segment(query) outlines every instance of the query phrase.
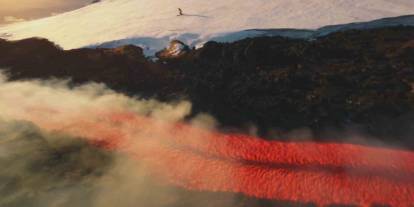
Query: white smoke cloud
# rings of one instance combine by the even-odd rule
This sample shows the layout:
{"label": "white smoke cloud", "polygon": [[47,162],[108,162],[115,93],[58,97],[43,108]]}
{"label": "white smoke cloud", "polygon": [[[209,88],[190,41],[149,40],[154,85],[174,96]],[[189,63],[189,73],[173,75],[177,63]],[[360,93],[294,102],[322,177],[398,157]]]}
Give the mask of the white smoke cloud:
{"label": "white smoke cloud", "polygon": [[54,80],[43,81],[37,80],[12,82],[8,82],[4,74],[0,76],[0,108],[5,109],[0,112],[0,117],[14,119],[18,117],[22,118],[27,117],[29,111],[34,114],[45,116],[50,116],[49,119],[63,120],[77,116],[84,116],[91,111],[127,111],[160,119],[164,119],[170,121],[177,121],[181,120],[191,112],[191,103],[185,101],[169,104],[159,102],[155,100],[140,100],[117,93],[105,87],[105,85],[93,83],[73,88],[68,88],[68,81]]}
{"label": "white smoke cloud", "polygon": [[[184,101],[173,103],[164,103],[154,100],[145,100],[129,97],[111,90],[101,84],[92,83],[76,87],[68,87],[68,81],[56,80],[40,80],[8,81],[4,74],[0,74],[0,166],[0,206],[60,206],[126,207],[135,206],[157,207],[170,206],[210,206],[212,202],[217,206],[231,206],[236,198],[232,195],[226,195],[218,200],[212,195],[200,193],[192,193],[156,182],[145,166],[123,152],[107,151],[89,144],[89,140],[82,139],[91,134],[87,131],[83,131],[82,124],[98,124],[106,122],[101,114],[124,113],[148,117],[155,121],[153,126],[133,127],[120,122],[110,122],[106,126],[110,128],[101,134],[105,137],[113,125],[128,136],[131,148],[144,150],[148,127],[168,139],[170,125],[184,120],[191,111],[191,103]],[[215,119],[206,114],[201,114],[189,122],[196,126],[213,130],[216,125]],[[198,136],[195,132],[186,136]],[[183,163],[183,167],[193,167]],[[91,129],[98,132],[102,130]]]}

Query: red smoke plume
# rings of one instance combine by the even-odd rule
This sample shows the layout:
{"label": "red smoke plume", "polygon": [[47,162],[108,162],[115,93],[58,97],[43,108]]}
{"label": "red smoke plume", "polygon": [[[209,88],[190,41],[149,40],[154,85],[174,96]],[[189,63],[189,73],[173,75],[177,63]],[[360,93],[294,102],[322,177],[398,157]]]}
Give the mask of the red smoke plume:
{"label": "red smoke plume", "polygon": [[319,205],[340,204],[367,206],[375,204],[398,206],[411,206],[414,202],[414,152],[345,144],[305,142],[290,142],[266,141],[253,137],[242,135],[227,135],[196,128],[183,124],[170,124],[128,113],[103,113],[98,116],[99,120],[82,119],[70,121],[62,127],[62,123],[54,123],[43,118],[33,117],[29,119],[41,127],[50,130],[58,130],[74,135],[88,138],[92,143],[110,150],[118,150],[129,154],[144,164],[153,175],[158,177],[161,181],[191,190],[236,192],[260,198],[315,203]]}

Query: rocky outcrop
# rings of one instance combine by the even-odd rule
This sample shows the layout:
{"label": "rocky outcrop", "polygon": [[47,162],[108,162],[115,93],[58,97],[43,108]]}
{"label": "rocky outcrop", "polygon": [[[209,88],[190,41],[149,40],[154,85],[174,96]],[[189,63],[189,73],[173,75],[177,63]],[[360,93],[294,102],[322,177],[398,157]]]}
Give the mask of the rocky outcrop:
{"label": "rocky outcrop", "polygon": [[161,59],[166,59],[177,58],[182,56],[190,52],[190,50],[189,46],[178,40],[175,40],[171,41],[168,47],[156,53],[156,57],[160,58]]}

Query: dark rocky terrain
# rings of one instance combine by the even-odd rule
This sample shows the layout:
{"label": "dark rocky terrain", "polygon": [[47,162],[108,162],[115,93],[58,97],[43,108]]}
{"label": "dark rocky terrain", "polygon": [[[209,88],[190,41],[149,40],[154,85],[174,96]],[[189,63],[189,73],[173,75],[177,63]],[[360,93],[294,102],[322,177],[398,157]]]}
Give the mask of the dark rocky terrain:
{"label": "dark rocky terrain", "polygon": [[[155,98],[166,101],[186,99],[194,103],[194,113],[205,112],[212,114],[219,120],[223,129],[235,128],[242,129],[251,124],[258,126],[260,133],[266,138],[271,130],[278,130],[279,138],[283,138],[285,133],[295,129],[310,128],[319,139],[331,140],[337,136],[326,131],[342,132],[350,129],[376,137],[388,143],[395,143],[414,149],[414,142],[410,140],[414,127],[414,95],[413,91],[414,71],[414,27],[394,27],[361,31],[356,30],[336,33],[310,41],[273,37],[252,38],[225,44],[210,42],[200,49],[187,51],[176,57],[165,56],[155,62],[145,58],[141,48],[129,45],[113,49],[79,49],[64,51],[48,40],[35,38],[18,41],[0,40],[0,68],[8,74],[12,80],[36,78],[63,78],[72,80],[71,84],[76,85],[92,81],[104,83],[116,91],[147,98]],[[38,205],[42,197],[32,196],[27,189],[33,189],[36,193],[71,187],[75,179],[82,188],[106,171],[113,161],[111,155],[77,140],[73,143],[53,143],[44,147],[44,135],[32,130],[30,125],[22,137],[15,142],[10,142],[12,149],[21,142],[31,147],[15,162],[1,160],[8,170],[22,163],[31,167],[26,172],[35,173],[41,183],[34,182],[27,177],[19,174],[1,174],[0,179],[7,181],[0,191],[6,196],[13,196],[8,206]],[[317,206],[312,203],[298,203],[255,199],[237,194],[214,192],[197,192],[173,188],[175,199],[161,205],[158,200],[147,198],[145,193],[139,198],[149,202],[147,206],[289,206]],[[74,204],[90,194],[81,195],[73,191]],[[165,189],[154,183],[147,187],[161,192]],[[39,152],[43,152],[27,161],[26,153]],[[25,192],[14,197],[11,191]],[[330,206],[353,206],[349,205],[334,204]]]}
{"label": "dark rocky terrain", "polygon": [[0,67],[10,75],[11,79],[45,78],[71,78],[73,85],[92,81],[105,83],[111,88],[117,91],[146,98],[155,98],[166,101],[181,99],[190,100],[194,106],[194,113],[207,112],[217,118],[223,128],[242,128],[251,124],[257,126],[261,135],[266,136],[275,129],[282,139],[285,131],[309,127],[321,139],[332,139],[336,136],[325,132],[352,129],[362,133],[378,137],[384,141],[414,147],[414,142],[409,138],[414,128],[414,95],[412,86],[414,79],[414,27],[391,27],[371,30],[353,30],[335,33],[309,41],[276,37],[249,38],[233,43],[223,43],[209,42],[202,48],[193,50],[174,58],[162,58],[156,61],[145,59],[141,48],[129,45],[113,49],[87,49],[63,50],[48,40],[35,38],[18,41],[0,40]]}

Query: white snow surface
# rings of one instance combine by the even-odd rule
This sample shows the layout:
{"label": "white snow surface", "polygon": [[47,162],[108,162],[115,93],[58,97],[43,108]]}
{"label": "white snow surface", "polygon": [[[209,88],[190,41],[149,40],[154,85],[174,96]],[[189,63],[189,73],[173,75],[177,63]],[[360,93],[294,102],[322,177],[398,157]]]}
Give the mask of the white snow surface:
{"label": "white snow surface", "polygon": [[[56,43],[65,49],[100,46],[113,47],[125,44],[134,44],[142,47],[149,55],[166,47],[171,40],[177,39],[191,46],[200,45],[209,40],[213,40],[225,42],[238,40],[246,37],[270,34],[303,38],[312,35],[315,29],[329,25],[346,24],[354,22],[364,22],[383,18],[414,14],[414,0],[206,0],[103,0],[102,2],[90,5],[80,9],[47,18],[0,27],[0,37],[14,40],[32,37],[41,37],[46,38]],[[414,17],[404,19],[404,24],[414,25]],[[183,10],[185,16],[177,16],[179,7]],[[288,29],[304,29],[302,30],[286,30]],[[327,28],[321,32],[327,33]],[[335,26],[334,30],[341,29]],[[284,28],[279,31],[275,28]]]}

